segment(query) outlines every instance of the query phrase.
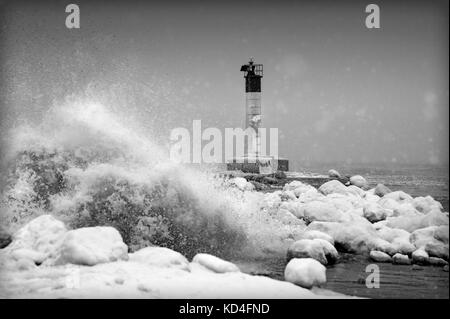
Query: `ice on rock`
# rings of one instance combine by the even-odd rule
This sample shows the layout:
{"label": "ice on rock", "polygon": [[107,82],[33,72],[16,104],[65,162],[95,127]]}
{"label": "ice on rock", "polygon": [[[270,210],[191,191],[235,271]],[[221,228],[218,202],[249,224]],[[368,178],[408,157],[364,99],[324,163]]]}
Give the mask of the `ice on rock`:
{"label": "ice on rock", "polygon": [[[31,260],[34,264],[41,264],[47,259],[53,257],[56,250],[60,244],[64,235],[66,234],[67,230],[63,222],[59,221],[50,215],[42,215],[29,222],[17,231],[13,236],[13,241],[5,248],[3,250],[5,258],[10,257],[14,260],[19,261],[25,259]],[[21,262],[24,264],[27,262]]]}
{"label": "ice on rock", "polygon": [[245,178],[241,177],[237,177],[230,179],[230,183],[234,185],[241,190],[245,191],[249,191],[254,190],[254,185],[246,180]]}
{"label": "ice on rock", "polygon": [[324,265],[331,264],[335,263],[339,257],[338,252],[331,243],[323,239],[302,239],[295,242],[289,247],[287,254],[287,259],[289,260],[293,258],[312,258],[318,261]]}
{"label": "ice on rock", "polygon": [[350,184],[358,187],[363,189],[367,189],[368,188],[368,184],[367,180],[363,177],[359,175],[355,175],[351,177],[350,178]]}
{"label": "ice on rock", "polygon": [[334,246],[334,238],[329,235],[325,233],[318,231],[314,230],[311,230],[304,232],[302,236],[302,239],[322,239],[327,241]]}
{"label": "ice on rock", "polygon": [[164,267],[171,267],[178,268],[184,270],[189,271],[189,261],[181,254],[168,248],[160,247],[146,247],[135,252],[129,255],[129,262],[135,262],[151,266]]}
{"label": "ice on rock", "polygon": [[331,178],[341,178],[341,174],[338,171],[334,169],[330,169],[328,172],[328,176]]}
{"label": "ice on rock", "polygon": [[302,287],[310,289],[314,286],[318,286],[322,285],[326,283],[326,268],[319,262],[314,259],[310,258],[295,258],[290,260],[285,269],[284,276],[285,280],[289,282],[293,283]]}
{"label": "ice on rock", "polygon": [[120,234],[116,229],[111,227],[98,226],[92,227],[81,228],[69,231],[65,235],[60,246],[58,247],[55,259],[49,262],[50,265],[72,264],[92,266],[98,264],[112,262],[119,260],[128,260],[128,247],[124,243]]}
{"label": "ice on rock", "polygon": [[441,258],[435,257],[431,257],[428,259],[428,263],[431,265],[436,266],[444,266],[448,265],[448,262]]}
{"label": "ice on rock", "polygon": [[406,265],[410,265],[411,263],[411,261],[407,255],[399,254],[401,253],[396,253],[392,258],[393,264]]}
{"label": "ice on rock", "polygon": [[212,271],[216,273],[225,273],[240,272],[240,269],[234,264],[230,262],[224,260],[212,255],[204,253],[199,253],[194,256],[192,262],[199,264],[207,269]]}
{"label": "ice on rock", "polygon": [[284,225],[291,225],[306,226],[304,221],[298,218],[288,210],[287,209],[280,208],[273,216]]}
{"label": "ice on rock", "polygon": [[304,218],[309,222],[314,221],[342,221],[347,220],[343,213],[336,208],[333,204],[327,202],[319,201],[312,201],[307,203],[303,204],[300,211],[301,211]]}
{"label": "ice on rock", "polygon": [[346,212],[351,210],[354,208],[353,199],[352,197],[343,195],[341,194],[334,193],[326,196],[327,197],[323,200],[328,203],[332,204],[336,209],[342,212]]}
{"label": "ice on rock", "polygon": [[384,220],[393,213],[391,210],[382,207],[379,203],[369,202],[364,205],[363,212],[363,216],[371,222],[373,223],[378,222]]}
{"label": "ice on rock", "polygon": [[416,249],[415,245],[410,242],[410,233],[404,230],[400,229],[395,229],[384,226],[377,230],[377,235],[384,240],[391,243],[392,251],[397,252],[404,254],[410,254]]}
{"label": "ice on rock", "polygon": [[369,255],[371,259],[377,262],[380,262],[384,263],[389,262],[389,263],[393,261],[392,260],[391,256],[381,251],[372,250],[371,252],[370,250],[370,255]]}
{"label": "ice on rock", "polygon": [[346,186],[339,181],[337,180],[332,180],[327,182],[326,182],[319,187],[318,191],[325,195],[327,195],[335,193],[346,195],[348,194],[348,190]]}
{"label": "ice on rock", "polygon": [[443,207],[441,203],[435,200],[430,196],[425,196],[427,197],[417,197],[413,199],[413,203],[412,203],[416,210],[422,213],[426,214],[432,211],[433,210],[442,211]]}
{"label": "ice on rock", "polygon": [[408,202],[406,203],[411,203],[413,202],[413,198],[408,194],[402,191],[395,191],[384,195],[383,198],[389,198],[394,200],[399,203],[403,203]]}
{"label": "ice on rock", "polygon": [[403,214],[399,216],[391,217],[387,217],[387,226],[394,228],[398,228],[403,229],[407,231],[412,232],[418,229],[427,227],[432,226],[448,226],[449,222],[449,219],[447,215],[438,211],[432,211],[426,215],[419,213],[415,210],[416,214],[412,212],[408,213],[403,212]]}
{"label": "ice on rock", "polygon": [[380,197],[382,197],[387,194],[391,193],[391,190],[383,184],[377,184],[377,185],[374,190],[374,194]]}
{"label": "ice on rock", "polygon": [[383,208],[388,209],[392,211],[397,211],[400,205],[398,202],[391,198],[382,197],[382,198],[378,200],[378,204],[380,204]]}
{"label": "ice on rock", "polygon": [[418,229],[411,233],[410,237],[410,241],[418,248],[423,248],[428,243],[437,241],[448,245],[449,241],[449,226],[432,226]]}
{"label": "ice on rock", "polygon": [[413,263],[423,265],[428,263],[429,257],[428,253],[422,248],[419,248],[412,253],[412,259]]}
{"label": "ice on rock", "polygon": [[354,185],[350,185],[346,187],[348,188],[347,189],[350,194],[356,195],[360,197],[362,197],[366,194],[365,191],[358,187]]}
{"label": "ice on rock", "polygon": [[449,248],[448,244],[445,244],[439,241],[432,241],[434,242],[429,242],[425,245],[424,249],[430,256],[435,257],[441,258],[447,260],[449,259]]}
{"label": "ice on rock", "polygon": [[283,188],[284,191],[292,191],[298,199],[301,195],[308,192],[317,193],[317,191],[313,186],[303,183],[299,181],[293,181],[293,182],[286,184]]}

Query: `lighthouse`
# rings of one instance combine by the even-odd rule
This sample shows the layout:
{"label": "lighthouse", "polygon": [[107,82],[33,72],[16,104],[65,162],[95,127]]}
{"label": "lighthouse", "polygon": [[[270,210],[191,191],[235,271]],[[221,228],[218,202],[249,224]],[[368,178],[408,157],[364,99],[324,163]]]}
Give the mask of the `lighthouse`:
{"label": "lighthouse", "polygon": [[263,65],[254,63],[253,58],[250,58],[249,62],[241,66],[240,72],[244,72],[245,86],[245,130],[250,132],[248,138],[244,139],[244,156],[238,156],[228,159],[227,170],[239,170],[245,173],[249,173],[270,174],[279,171],[288,171],[289,167],[288,160],[279,157],[277,152],[274,156],[265,154],[267,151],[267,144],[265,148],[261,147],[261,140],[268,136],[259,131],[262,123],[261,94],[261,80],[263,76]]}
{"label": "lighthouse", "polygon": [[245,84],[246,105],[245,120],[245,129],[250,128],[254,129],[254,136],[251,137],[249,146],[246,141],[245,150],[246,154],[252,154],[256,156],[260,153],[260,138],[258,134],[258,130],[261,126],[261,80],[263,76],[263,64],[254,64],[253,58],[250,58],[249,64],[242,65],[240,71],[244,72]]}

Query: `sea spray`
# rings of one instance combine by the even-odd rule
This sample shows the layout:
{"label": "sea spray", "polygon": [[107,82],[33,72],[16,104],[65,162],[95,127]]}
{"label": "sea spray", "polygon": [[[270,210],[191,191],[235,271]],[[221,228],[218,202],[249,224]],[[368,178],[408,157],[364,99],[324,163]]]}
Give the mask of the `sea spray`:
{"label": "sea spray", "polygon": [[100,225],[111,225],[118,229],[131,250],[153,245],[169,247],[190,257],[199,252],[207,252],[226,257],[258,256],[269,252],[284,254],[289,238],[299,227],[283,225],[270,215],[273,208],[265,204],[263,194],[256,192],[241,191],[228,182],[209,173],[171,162],[167,150],[153,142],[151,137],[141,134],[136,125],[126,125],[121,117],[99,104],[90,102],[76,102],[53,108],[39,125],[14,128],[10,134],[12,138],[7,149],[9,159],[6,173],[8,177],[3,188],[1,203],[2,223],[13,231],[25,222],[39,214],[50,213],[65,221],[72,228]]}

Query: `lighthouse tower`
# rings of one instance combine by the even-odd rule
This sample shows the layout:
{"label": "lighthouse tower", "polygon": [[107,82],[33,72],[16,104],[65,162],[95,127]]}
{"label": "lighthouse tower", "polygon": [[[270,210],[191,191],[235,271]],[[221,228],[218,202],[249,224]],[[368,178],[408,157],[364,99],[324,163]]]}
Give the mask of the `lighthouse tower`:
{"label": "lighthouse tower", "polygon": [[258,135],[258,130],[261,126],[261,80],[263,76],[263,64],[254,64],[253,58],[250,58],[249,64],[242,65],[240,71],[244,72],[246,101],[245,124],[245,129],[249,128],[249,127],[254,129],[255,134],[251,137],[250,146],[246,142],[245,149],[246,154],[251,154],[257,156],[260,152],[260,138]]}

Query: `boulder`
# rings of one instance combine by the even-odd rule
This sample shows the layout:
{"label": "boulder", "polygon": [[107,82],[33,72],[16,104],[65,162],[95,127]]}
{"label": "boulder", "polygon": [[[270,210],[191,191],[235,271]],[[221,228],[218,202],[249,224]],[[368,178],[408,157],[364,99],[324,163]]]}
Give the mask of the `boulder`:
{"label": "boulder", "polygon": [[412,254],[412,262],[416,264],[424,265],[428,263],[429,256],[427,252],[423,249],[422,248],[415,250]]}
{"label": "boulder", "polygon": [[399,254],[401,253],[396,253],[392,258],[393,264],[404,265],[409,265],[412,263],[407,255]]}
{"label": "boulder", "polygon": [[382,197],[387,194],[391,192],[391,191],[388,187],[383,184],[377,184],[377,185],[374,190],[374,194],[380,197]]}
{"label": "boulder", "polygon": [[314,286],[320,286],[326,283],[326,268],[319,262],[314,259],[310,258],[295,258],[290,260],[285,269],[284,276],[286,281],[290,282],[302,287],[310,289]]}
{"label": "boulder", "polygon": [[330,169],[328,172],[328,176],[331,178],[339,179],[341,178],[341,174],[336,170],[334,169]]}
{"label": "boulder", "polygon": [[387,254],[381,251],[372,250],[370,253],[370,258],[375,261],[384,263],[385,262],[392,262],[392,257]]}
{"label": "boulder", "polygon": [[303,217],[307,222],[318,221],[342,221],[347,220],[343,213],[336,208],[333,204],[326,202],[316,200],[304,204],[301,206],[301,210]]}
{"label": "boulder", "polygon": [[389,198],[394,200],[399,203],[403,203],[408,202],[406,203],[411,203],[413,202],[413,198],[408,194],[402,191],[395,191],[384,195],[383,198]]}
{"label": "boulder", "polygon": [[428,243],[427,243],[424,248],[425,250],[430,256],[435,257],[442,258],[446,260],[450,259],[449,258],[449,247],[448,245],[438,241],[433,241]]}
{"label": "boulder", "polygon": [[335,263],[339,256],[337,251],[332,244],[327,241],[323,239],[302,239],[293,243],[289,248],[287,254],[287,259],[289,260],[293,258],[312,258],[318,261],[324,265],[331,264]]}
{"label": "boulder", "polygon": [[348,188],[347,189],[348,193],[359,196],[359,197],[363,197],[365,195],[365,191],[358,187],[354,185],[350,185],[346,187]]}
{"label": "boulder", "polygon": [[448,265],[448,262],[441,258],[435,257],[431,257],[428,259],[428,263],[433,266],[444,266]]}
{"label": "boulder", "polygon": [[49,258],[53,257],[63,238],[67,231],[64,223],[56,219],[50,215],[42,215],[27,223],[14,234],[11,242],[8,246],[4,248],[5,252],[17,260],[20,259],[29,259],[34,263],[39,265]]}
{"label": "boulder", "polygon": [[350,178],[350,184],[358,187],[364,189],[368,189],[368,185],[369,185],[365,178],[359,175],[355,175],[351,177]]}
{"label": "boulder", "polygon": [[330,244],[334,245],[334,239],[329,235],[325,233],[315,230],[308,230],[310,231],[306,231],[302,236],[302,239],[311,239],[309,240],[318,239],[322,239],[327,241],[331,243]]}
{"label": "boulder", "polygon": [[180,268],[178,269],[189,271],[189,261],[181,254],[177,252],[167,248],[161,247],[146,247],[135,252],[129,255],[129,261],[147,265],[159,267],[164,268]]}
{"label": "boulder", "polygon": [[339,181],[337,180],[332,180],[327,182],[326,182],[319,187],[318,191],[325,195],[327,195],[335,193],[346,195],[348,194],[348,190],[346,186]]}
{"label": "boulder", "polygon": [[238,188],[243,191],[250,191],[254,189],[254,185],[246,180],[245,178],[241,177],[236,177],[231,179],[230,178],[230,183]]}
{"label": "boulder", "polygon": [[192,262],[199,264],[211,271],[217,273],[223,273],[240,272],[240,269],[234,264],[230,262],[224,260],[212,255],[204,253],[199,253],[194,256]]}
{"label": "boulder", "polygon": [[442,211],[443,207],[441,203],[435,200],[430,196],[425,196],[427,197],[417,197],[413,199],[413,203],[412,203],[416,210],[424,214],[426,214],[432,211],[433,210]]}
{"label": "boulder", "polygon": [[128,260],[128,247],[123,241],[121,235],[116,229],[111,227],[98,226],[92,227],[81,228],[69,231],[65,234],[61,244],[58,248],[55,259],[49,263],[53,265],[70,264],[86,265],[89,266],[121,260]]}
{"label": "boulder", "polygon": [[373,223],[375,223],[386,219],[392,212],[382,207],[379,203],[369,202],[364,205],[363,212],[363,216],[368,220]]}

